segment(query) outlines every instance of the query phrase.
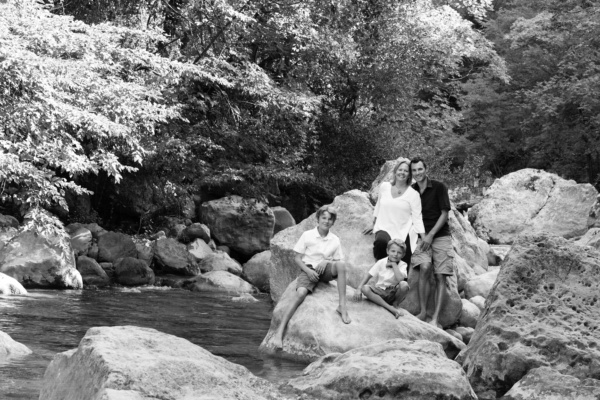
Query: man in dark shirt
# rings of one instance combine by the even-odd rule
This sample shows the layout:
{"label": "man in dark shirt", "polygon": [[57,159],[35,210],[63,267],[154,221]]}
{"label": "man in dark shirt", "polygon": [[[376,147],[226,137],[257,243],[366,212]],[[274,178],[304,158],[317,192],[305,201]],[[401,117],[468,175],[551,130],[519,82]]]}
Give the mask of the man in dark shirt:
{"label": "man in dark shirt", "polygon": [[448,213],[451,207],[447,187],[441,182],[430,179],[427,175],[427,166],[421,158],[416,158],[411,161],[412,175],[416,182],[411,186],[421,194],[422,216],[426,233],[422,236],[412,257],[412,266],[419,269],[419,276],[418,289],[420,308],[420,313],[416,316],[425,322],[427,315],[427,303],[430,291],[429,281],[432,271],[436,278],[436,285],[434,311],[431,317],[430,324],[440,327],[438,323],[439,314],[443,303],[447,276],[453,275],[453,262],[454,254],[448,221]]}

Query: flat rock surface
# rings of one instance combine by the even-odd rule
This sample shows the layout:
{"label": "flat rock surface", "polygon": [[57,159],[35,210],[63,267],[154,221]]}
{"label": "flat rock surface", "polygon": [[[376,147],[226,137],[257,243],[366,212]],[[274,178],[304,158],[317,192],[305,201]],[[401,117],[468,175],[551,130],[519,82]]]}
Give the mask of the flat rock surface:
{"label": "flat rock surface", "polygon": [[530,370],[525,377],[512,387],[510,391],[501,399],[506,400],[596,400],[600,398],[600,380],[590,378],[581,380],[573,376],[568,375],[564,375],[548,367],[541,367]]}
{"label": "flat rock surface", "polygon": [[466,350],[459,356],[476,393],[494,390],[499,395],[504,394],[531,369],[546,366],[579,379],[600,377],[600,332],[597,328],[600,309],[598,302],[600,283],[600,252],[588,247],[577,246],[560,237],[550,236],[531,236],[518,239],[505,259],[495,284],[490,293],[474,334]]}
{"label": "flat rock surface", "polygon": [[255,376],[244,367],[225,360],[184,339],[151,329],[131,326],[90,328],[76,349],[57,354],[46,370],[40,395],[40,400],[158,400],[182,400],[187,399],[212,400],[216,399],[247,400],[276,400],[284,398],[269,382]]}
{"label": "flat rock surface", "polygon": [[[449,357],[454,357],[465,345],[444,331],[419,320],[405,311],[403,316],[396,320],[387,310],[364,299],[359,302],[352,301],[353,289],[347,286],[348,312],[351,319],[351,324],[344,324],[336,311],[338,304],[338,293],[336,283],[328,284],[319,283],[313,294],[308,295],[305,300],[298,308],[288,324],[284,338],[283,350],[276,352],[275,356],[291,359],[311,361],[330,353],[342,353],[369,344],[400,338],[411,340],[422,339],[440,343]],[[267,353],[275,353],[272,343],[272,336],[280,324],[284,311],[293,299],[295,283],[288,288],[275,308],[269,331],[260,346],[260,350]]]}
{"label": "flat rock surface", "polygon": [[489,243],[502,244],[510,244],[520,234],[534,234],[547,233],[568,238],[579,236],[587,231],[590,217],[590,210],[598,194],[595,188],[589,184],[578,184],[574,181],[562,179],[557,175],[534,169],[523,169],[497,179],[487,192],[483,200],[469,210],[469,217],[478,235]]}
{"label": "flat rock surface", "polygon": [[428,400],[433,399],[460,400],[473,400],[477,398],[459,364],[447,358],[440,344],[424,340],[409,341],[401,339],[394,339],[351,350],[342,354],[336,353],[325,356],[314,362],[305,369],[302,376],[289,381],[288,385],[299,393],[306,393],[320,399],[329,399],[333,400],[374,398],[387,400],[392,399]]}

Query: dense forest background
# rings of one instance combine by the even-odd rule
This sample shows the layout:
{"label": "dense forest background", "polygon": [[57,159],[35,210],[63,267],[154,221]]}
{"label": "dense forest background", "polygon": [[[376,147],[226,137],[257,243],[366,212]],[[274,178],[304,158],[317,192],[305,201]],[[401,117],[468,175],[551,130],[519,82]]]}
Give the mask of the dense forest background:
{"label": "dense forest background", "polygon": [[454,186],[463,185],[475,176],[498,176],[526,167],[542,168],[580,182],[600,183],[600,1],[590,0],[304,0],[0,0],[0,189],[4,212],[20,216],[34,229],[59,229],[62,221],[98,222],[136,231],[152,230],[156,215],[181,212],[188,198],[204,200],[229,194],[252,196],[289,207],[297,218],[309,212],[296,203],[317,203],[352,188],[367,189],[385,159],[421,155],[430,161],[435,176]]}

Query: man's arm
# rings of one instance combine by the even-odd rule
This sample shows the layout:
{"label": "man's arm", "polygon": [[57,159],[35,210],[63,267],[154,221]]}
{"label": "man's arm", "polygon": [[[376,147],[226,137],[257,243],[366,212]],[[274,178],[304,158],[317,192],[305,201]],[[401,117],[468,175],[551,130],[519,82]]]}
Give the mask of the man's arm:
{"label": "man's arm", "polygon": [[426,251],[430,246],[436,233],[444,226],[448,219],[448,210],[441,210],[441,214],[433,228],[422,238],[421,250]]}
{"label": "man's arm", "polygon": [[304,255],[296,252],[296,254],[294,260],[298,267],[308,275],[309,279],[313,282],[317,282],[319,279],[319,275],[317,272],[310,268],[306,266],[306,265],[302,260],[302,256]]}

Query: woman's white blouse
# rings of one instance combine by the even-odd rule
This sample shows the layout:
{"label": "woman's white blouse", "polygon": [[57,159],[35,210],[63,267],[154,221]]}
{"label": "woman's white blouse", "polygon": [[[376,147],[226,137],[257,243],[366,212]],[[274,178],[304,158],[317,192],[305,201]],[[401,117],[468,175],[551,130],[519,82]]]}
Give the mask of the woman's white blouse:
{"label": "woman's white blouse", "polygon": [[404,241],[410,233],[410,241],[412,252],[416,250],[416,244],[419,233],[425,233],[422,217],[421,199],[419,193],[410,186],[407,189],[400,197],[393,198],[391,193],[392,187],[391,182],[383,182],[380,186],[378,200],[373,214],[376,219],[375,225],[373,229],[374,233],[381,230],[386,231],[392,239],[397,238]]}

